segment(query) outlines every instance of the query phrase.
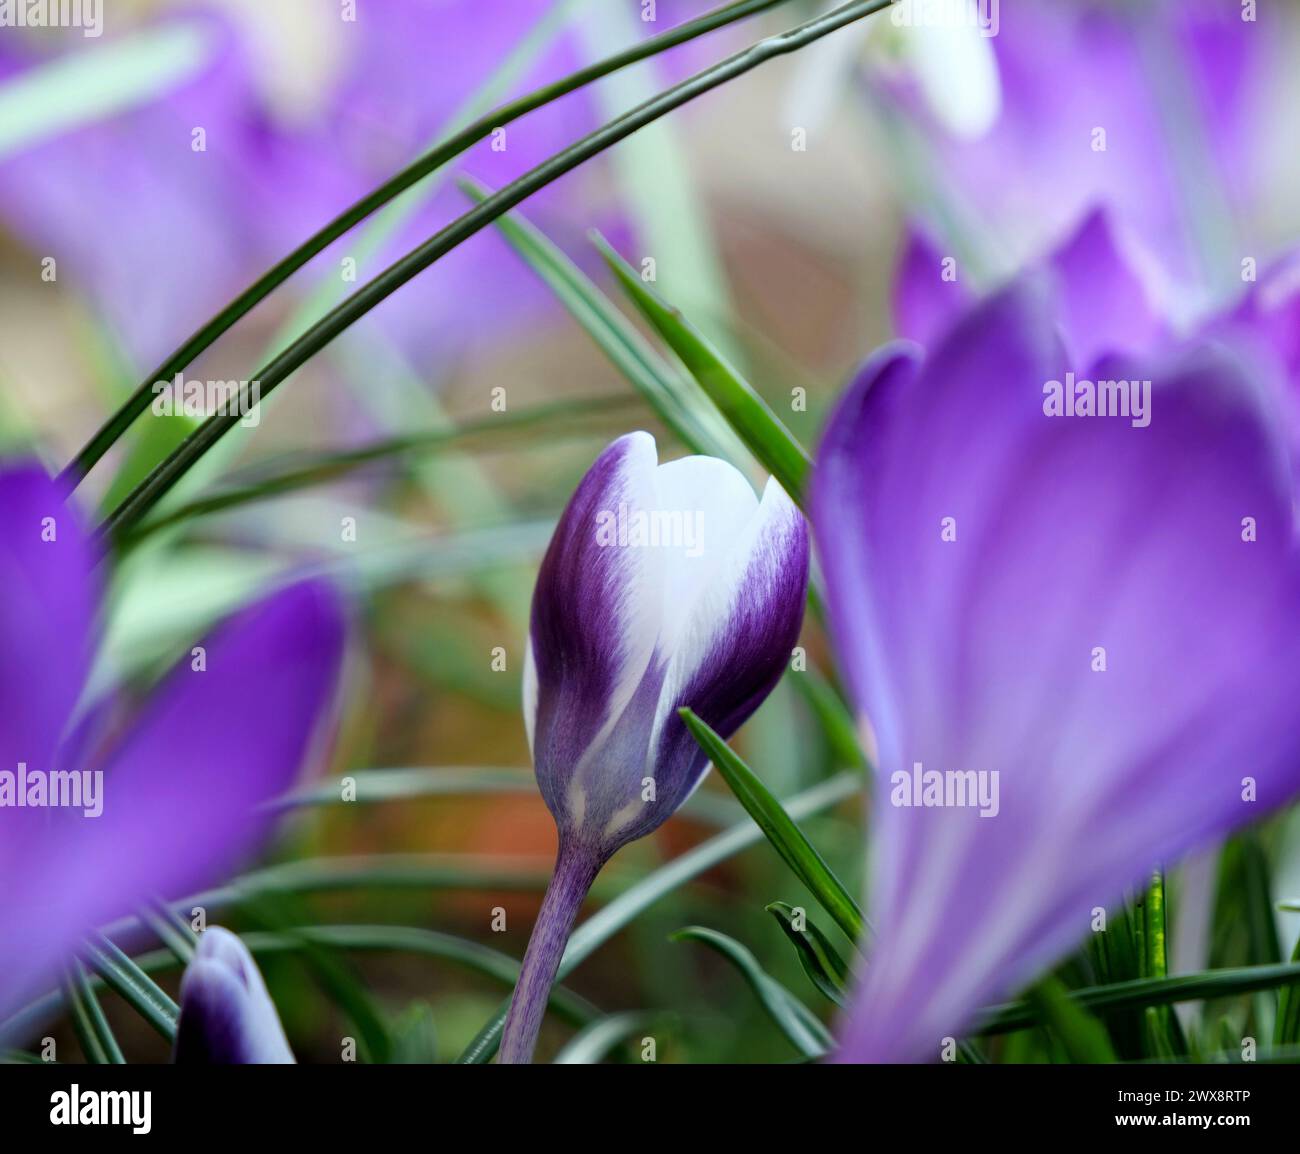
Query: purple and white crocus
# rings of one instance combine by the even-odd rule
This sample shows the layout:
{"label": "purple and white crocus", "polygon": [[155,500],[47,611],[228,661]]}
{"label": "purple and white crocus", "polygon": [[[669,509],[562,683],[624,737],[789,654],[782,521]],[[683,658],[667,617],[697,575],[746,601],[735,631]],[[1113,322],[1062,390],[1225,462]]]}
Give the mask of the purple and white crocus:
{"label": "purple and white crocus", "polygon": [[808,579],[809,540],[803,517],[775,480],[769,480],[760,502],[743,474],[722,460],[695,455],[659,466],[653,437],[637,431],[611,443],[586,474],[562,516],[541,567],[534,596],[524,682],[524,711],[539,787],[560,832],[556,867],[530,942],[504,1030],[499,1061],[513,1064],[531,1059],[550,989],[576,915],[598,871],[620,847],[653,831],[677,810],[702,780],[709,763],[677,714],[687,706],[725,738],[736,731],[773,689],[790,659],[801,625]]}
{"label": "purple and white crocus", "polygon": [[334,591],[318,581],[288,587],[237,613],[201,642],[201,661],[187,645],[184,659],[122,725],[113,709],[94,702],[76,715],[91,662],[98,598],[97,549],[55,483],[34,463],[0,464],[0,878],[0,1020],[50,978],[86,933],[156,897],[175,898],[218,880],[267,835],[273,817],[264,804],[288,790],[321,735],[333,705],[344,646],[344,614]]}
{"label": "purple and white crocus", "polygon": [[[928,351],[902,340],[873,356],[842,399],[825,432],[813,483],[812,511],[838,658],[876,757],[879,777],[870,830],[870,908],[877,934],[841,1037],[840,1058],[850,1061],[935,1061],[991,1001],[1008,996],[1079,943],[1148,871],[1261,816],[1300,791],[1300,569],[1284,378],[1238,341],[1161,342],[1140,354],[1106,351],[1097,327],[1135,319],[1106,314],[1105,278],[1077,284],[1072,314],[1051,268],[1020,279],[949,325],[933,324]],[[1148,421],[1122,415],[1052,416],[1051,387],[1076,370],[1080,380],[1150,383]],[[1093,222],[1073,256],[1106,259],[1107,233]]]}
{"label": "purple and white crocus", "polygon": [[246,945],[231,932],[215,925],[202,933],[195,954],[186,969],[180,986],[180,1014],[173,1054],[174,1063],[191,1065],[292,1064],[295,1060],[264,981]]}

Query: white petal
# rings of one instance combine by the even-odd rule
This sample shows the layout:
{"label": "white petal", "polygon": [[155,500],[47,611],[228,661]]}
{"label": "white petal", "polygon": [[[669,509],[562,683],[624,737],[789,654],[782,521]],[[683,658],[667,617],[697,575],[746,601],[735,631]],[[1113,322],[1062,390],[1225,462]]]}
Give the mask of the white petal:
{"label": "white petal", "polygon": [[[680,703],[681,696],[695,675],[720,645],[729,645],[729,632],[733,627],[733,608],[740,604],[761,605],[787,570],[794,545],[802,537],[801,573],[806,574],[807,559],[806,532],[801,513],[774,478],[770,478],[755,512],[732,537],[727,554],[713,567],[707,585],[696,594],[689,609],[675,625],[675,646],[669,656],[669,664],[649,746],[655,751],[664,724]],[[802,601],[796,608],[801,616]]]}
{"label": "white petal", "polygon": [[673,657],[698,599],[710,588],[744,536],[760,505],[748,480],[728,462],[705,456],[690,456],[659,467],[656,473],[656,508],[670,539],[654,547],[664,558],[663,608],[657,649],[661,660]]}

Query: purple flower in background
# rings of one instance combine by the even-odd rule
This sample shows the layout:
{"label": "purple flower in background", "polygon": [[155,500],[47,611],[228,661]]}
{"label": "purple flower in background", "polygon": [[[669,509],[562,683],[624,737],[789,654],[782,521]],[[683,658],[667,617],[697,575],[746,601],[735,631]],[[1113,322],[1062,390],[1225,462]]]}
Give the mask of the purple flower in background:
{"label": "purple flower in background", "polygon": [[223,928],[214,926],[202,932],[194,957],[187,967],[180,986],[180,1014],[173,1056],[174,1063],[194,1065],[267,1064],[291,1064],[295,1060],[261,974],[245,944],[237,936]]}
{"label": "purple flower in background", "polygon": [[[251,8],[239,22],[217,9],[180,9],[142,25],[176,36],[175,55],[191,63],[150,100],[3,158],[5,224],[36,253],[57,258],[62,276],[108,318],[143,372],[293,247],[449,133],[467,100],[478,92],[551,9],[551,0],[500,0],[490,14],[472,0],[368,6],[357,21],[342,20],[337,6],[312,4],[290,11]],[[499,338],[502,324],[536,315],[549,297],[490,229],[375,310],[376,321],[417,360],[437,352],[440,363],[478,337]],[[504,135],[480,142],[452,166],[499,187],[595,127],[604,119],[590,92],[576,92],[505,128]],[[366,280],[467,209],[465,199],[446,178],[426,202],[356,273]],[[577,174],[530,199],[529,205],[561,239],[593,224],[617,228],[617,218],[582,196],[585,175]],[[509,97],[558,78],[585,64],[591,55],[571,24],[513,81]],[[50,59],[48,41],[8,36],[0,45],[0,84],[23,76]],[[111,52],[138,28],[110,12],[103,38],[55,37],[52,42],[65,57]],[[354,233],[324,253],[302,284],[338,277],[341,259],[358,255]],[[636,28],[650,36],[708,7],[704,0],[679,0]]]}
{"label": "purple flower in background", "polygon": [[743,475],[722,460],[695,455],[658,466],[654,438],[642,431],[619,438],[602,453],[580,484],[558,525],[537,579],[524,681],[524,711],[540,790],[560,832],[557,865],[530,943],[500,1048],[503,1063],[530,1059],[547,997],[573,921],[597,872],[618,848],[654,830],[680,807],[704,776],[709,763],[677,714],[688,706],[725,738],[734,733],[774,688],[791,656],[801,626],[808,576],[808,538],[803,517],[774,479],[768,482],[761,502]]}
{"label": "purple flower in background", "polygon": [[316,581],[292,586],[243,610],[222,625],[162,681],[124,729],[101,724],[106,710],[93,709],[72,725],[91,659],[96,605],[95,548],[55,484],[34,464],[0,465],[0,876],[0,1019],[34,989],[87,932],[155,896],[174,897],[213,882],[265,837],[274,818],[263,805],[288,789],[321,733],[338,681],[345,625],[333,590]]}
{"label": "purple flower in background", "polygon": [[1084,939],[1098,917],[1153,868],[1260,816],[1300,791],[1300,566],[1279,381],[1224,345],[1197,345],[1146,356],[1108,355],[1097,362],[1096,378],[1148,389],[1148,423],[1123,415],[1049,415],[1075,354],[1058,329],[1059,289],[1041,272],[979,304],[924,353],[905,341],[874,355],[842,399],[826,430],[814,478],[813,515],[839,662],[875,749],[879,773],[870,834],[870,908],[877,935],[841,1038],[845,1060],[933,1060],[971,1024],[980,1006],[1011,993]]}
{"label": "purple flower in background", "polygon": [[[1097,380],[1100,365],[1110,354],[1162,354],[1177,349],[1188,340],[1165,310],[1167,275],[1153,255],[1105,209],[1089,213],[1070,236],[1035,267],[1053,300],[1052,311],[1077,380]],[[1262,270],[1248,265],[1247,289],[1236,302],[1215,302],[1215,310],[1192,329],[1191,338],[1228,344],[1254,375],[1269,377],[1281,393],[1281,412],[1291,433],[1298,494],[1300,490],[1300,317],[1300,250],[1293,250]],[[899,336],[933,348],[967,312],[974,297],[961,279],[951,277],[952,266],[923,228],[912,228],[904,243],[892,288],[895,329]]]}
{"label": "purple flower in background", "polygon": [[[1086,215],[1070,235],[1036,266],[1054,298],[1053,311],[1073,365],[1085,370],[1107,353],[1151,351],[1173,340],[1173,325],[1161,310],[1163,272],[1155,261],[1106,209],[1097,209]],[[924,346],[935,346],[966,313],[974,300],[971,292],[923,228],[912,228],[906,236],[893,284],[893,309],[896,334]]]}
{"label": "purple flower in background", "polygon": [[[994,71],[990,114],[978,133],[959,131],[933,109],[921,74],[918,81],[888,76],[880,86],[889,108],[905,117],[927,143],[944,210],[933,221],[955,218],[962,235],[945,237],[950,249],[964,238],[986,247],[982,255],[1004,271],[1014,269],[1093,208],[1104,206],[1140,235],[1173,274],[1180,316],[1205,306],[1206,293],[1232,276],[1242,255],[1232,243],[1238,230],[1255,243],[1253,216],[1273,159],[1285,145],[1272,133],[1281,126],[1267,104],[1282,15],[1274,6],[1258,5],[1257,19],[1247,19],[1243,5],[1219,0],[1177,0],[1140,5],[1116,5],[1089,0],[1061,0],[1047,5],[1026,0],[1000,0],[994,36],[983,38],[969,28],[969,54],[983,67],[983,55],[992,55]],[[920,45],[937,30],[904,26],[896,34]],[[941,83],[961,89],[951,67]]]}

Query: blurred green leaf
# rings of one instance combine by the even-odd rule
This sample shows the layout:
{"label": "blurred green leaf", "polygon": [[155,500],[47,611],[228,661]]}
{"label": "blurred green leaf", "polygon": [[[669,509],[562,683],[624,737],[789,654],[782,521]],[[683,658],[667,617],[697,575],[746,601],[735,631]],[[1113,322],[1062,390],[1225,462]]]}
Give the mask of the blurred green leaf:
{"label": "blurred green leaf", "polygon": [[408,1006],[392,1027],[392,1064],[435,1064],[438,1060],[438,1038],[433,1008],[425,1002],[414,1002]]}
{"label": "blurred green leaf", "polygon": [[[579,925],[570,938],[559,968],[558,978],[565,977],[601,945],[650,906],[688,881],[758,841],[762,835],[756,824],[746,820],[704,842],[638,882]],[[785,804],[786,811],[794,820],[817,813],[861,792],[862,782],[858,774],[842,773],[792,797]],[[457,1060],[466,1064],[488,1063],[497,1050],[509,1005],[508,998]]]}
{"label": "blurred green leaf", "polygon": [[247,913],[269,931],[299,944],[295,955],[312,976],[320,989],[355,1026],[359,1035],[359,1049],[365,1061],[374,1064],[389,1063],[393,1046],[387,1024],[368,991],[353,970],[330,949],[311,936],[297,930],[305,911],[296,896],[276,891],[264,891],[243,903]]}
{"label": "blurred green leaf", "polygon": [[[733,444],[724,424],[710,422],[692,402],[692,385],[665,362],[598,287],[541,231],[516,212],[498,217],[495,225],[518,255],[542,279],[573,318],[582,327],[663,422],[692,451],[735,461],[737,441]],[[491,193],[485,186],[462,177],[458,184],[478,204]]]}
{"label": "blurred green leaf", "polygon": [[58,136],[69,133],[163,98],[204,67],[211,51],[204,29],[196,22],[170,21],[106,40],[87,40],[84,46],[28,70],[0,85],[0,160]]}
{"label": "blurred green leaf", "polygon": [[[519,963],[508,955],[474,941],[431,930],[409,926],[340,924],[295,926],[293,934],[253,930],[239,936],[255,956],[299,953],[307,941],[335,949],[363,952],[403,952],[450,961],[512,990],[519,974]],[[63,993],[55,992],[42,997],[0,1025],[0,1036],[29,1034],[36,1024],[44,1021],[63,1004]],[[580,1027],[602,1016],[593,1004],[557,983],[551,992],[550,1009],[565,1021]],[[168,973],[179,967],[174,952],[164,949],[140,954],[133,962],[145,974]],[[92,988],[104,988],[103,979],[92,979]]]}
{"label": "blurred green leaf", "polygon": [[[509,435],[552,424],[559,425],[541,444],[549,447],[559,438],[590,435],[595,429],[593,419],[628,410],[637,400],[626,396],[599,396],[540,405],[422,434],[388,438],[357,449],[329,453],[299,454],[283,462],[247,470],[248,480],[241,484],[236,474],[225,487],[176,507],[137,526],[120,540],[120,548],[129,548],[151,534],[187,521],[342,478],[364,467],[396,459],[433,454],[453,448],[463,451],[467,442],[497,451],[513,443],[530,444]],[[125,473],[114,481],[125,485],[124,495],[141,477],[128,478]],[[106,503],[114,504],[121,498],[114,494]],[[161,452],[146,458],[151,463]]]}
{"label": "blurred green leaf", "polygon": [[795,684],[801,689],[838,764],[847,767],[868,768],[867,760],[860,744],[852,715],[836,688],[816,669],[810,666],[794,678]]}
{"label": "blurred green leaf", "polygon": [[640,313],[680,359],[692,377],[762,465],[773,475],[796,503],[803,504],[805,487],[811,462],[806,452],[757,392],[722,355],[681,313],[659,297],[598,232],[592,234],[594,243]]}
{"label": "blurred green leaf", "polygon": [[640,1012],[627,1012],[603,1017],[583,1028],[554,1057],[554,1064],[597,1064],[619,1046],[635,1036],[653,1028],[662,1015]]}
{"label": "blurred green leaf", "polygon": [[806,913],[783,902],[773,902],[765,908],[774,915],[783,932],[795,947],[799,961],[806,975],[817,990],[839,1007],[845,1006],[844,991],[849,978],[849,969],[822,931],[807,917]]}
{"label": "blurred green leaf", "polygon": [[713,730],[687,707],[678,711],[686,726],[745,808],[784,861],[824,907],[852,943],[859,943],[864,926],[863,916],[857,904],[806,837],[778,802],[750,769]]}
{"label": "blurred green leaf", "polygon": [[[1279,1007],[1275,1023],[1274,1036],[1275,1047],[1300,1043],[1300,981],[1282,987],[1280,992]],[[1298,939],[1291,956],[1291,963],[1300,967],[1300,939]]]}
{"label": "blurred green leaf", "polygon": [[[372,804],[421,798],[506,793],[532,793],[537,789],[534,771],[528,768],[458,767],[421,767],[351,770],[342,776],[312,783],[270,804],[276,809],[357,804]],[[348,780],[354,783],[345,796],[345,784]]]}
{"label": "blurred green leaf", "polygon": [[[1142,979],[1069,992],[1067,997],[1089,1010],[1104,1014],[1122,1009],[1232,996],[1275,987],[1300,980],[1300,962],[1273,965],[1216,970],[1156,979]],[[984,1035],[1022,1029],[1033,1025],[1036,1019],[1035,1010],[1025,1001],[989,1008],[978,1032]]]}
{"label": "blurred green leaf", "polygon": [[93,990],[80,963],[74,960],[68,967],[65,982],[65,996],[74,1028],[86,1060],[93,1064],[123,1064],[125,1060]]}
{"label": "blurred green leaf", "polygon": [[141,970],[138,965],[115,944],[100,934],[95,939],[84,944],[83,953],[93,970],[157,1032],[170,1043],[174,1043],[179,1010],[176,1003]]}
{"label": "blurred green leaf", "polygon": [[1067,994],[1064,986],[1055,978],[1047,978],[1030,989],[1025,1000],[1034,1010],[1039,1020],[1062,1045],[1070,1061],[1076,1063],[1114,1063],[1116,1058],[1103,1026]]}
{"label": "blurred green leaf", "polygon": [[193,958],[196,950],[197,938],[183,920],[178,918],[166,904],[160,901],[140,909],[138,916],[158,937],[161,942],[174,954],[182,965],[187,965]]}
{"label": "blurred green leaf", "polygon": [[708,946],[723,956],[738,969],[776,1025],[805,1057],[820,1057],[830,1048],[832,1041],[829,1031],[802,1002],[764,971],[752,953],[747,948],[728,936],[706,927],[691,926],[670,935],[673,941],[694,940]]}

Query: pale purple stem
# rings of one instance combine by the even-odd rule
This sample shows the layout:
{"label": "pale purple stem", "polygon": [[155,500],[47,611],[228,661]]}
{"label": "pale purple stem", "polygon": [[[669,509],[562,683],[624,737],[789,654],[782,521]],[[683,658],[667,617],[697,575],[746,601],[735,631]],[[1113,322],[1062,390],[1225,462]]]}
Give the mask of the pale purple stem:
{"label": "pale purple stem", "polygon": [[561,840],[556,865],[542,904],[527,948],[504,1027],[497,1064],[517,1064],[531,1061],[550,993],[569,937],[581,906],[605,858],[587,846]]}

